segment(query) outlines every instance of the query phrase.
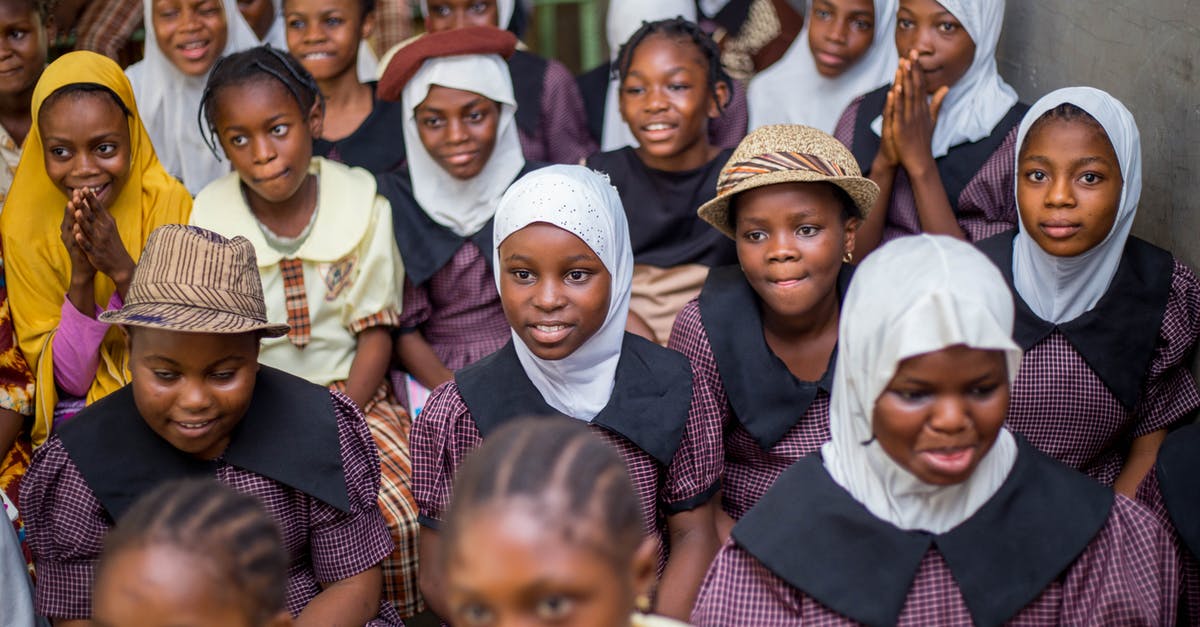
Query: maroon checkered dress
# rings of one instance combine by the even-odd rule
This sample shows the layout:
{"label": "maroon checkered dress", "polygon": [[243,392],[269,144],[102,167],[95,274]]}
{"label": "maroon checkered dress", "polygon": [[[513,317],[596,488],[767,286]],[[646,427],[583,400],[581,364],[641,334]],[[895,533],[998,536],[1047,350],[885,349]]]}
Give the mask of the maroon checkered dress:
{"label": "maroon checkered dress", "polygon": [[[665,468],[652,456],[627,439],[594,425],[595,432],[615,447],[626,461],[635,488],[641,501],[645,528],[648,534],[665,534],[665,516],[672,512],[689,509],[716,490],[721,474],[720,437],[719,428],[705,417],[705,413],[696,409],[697,400],[694,396],[681,442],[669,466]],[[466,455],[482,444],[482,436],[454,380],[437,387],[414,424],[411,437],[414,465],[414,492],[420,511],[422,525],[437,526],[450,504],[452,486],[456,472]],[[660,567],[665,561],[667,546],[664,541],[660,546]]]}
{"label": "maroon checkered dress", "polygon": [[1026,437],[1035,447],[1109,486],[1113,485],[1124,464],[1125,450],[1132,439],[1173,425],[1200,405],[1200,394],[1188,367],[1187,358],[1200,333],[1200,282],[1188,267],[1176,260],[1171,280],[1171,285],[1153,358],[1144,380],[1136,409],[1131,411],[1120,402],[1073,347],[1061,332],[1056,330],[1025,353],[1012,393],[1007,427]]}
{"label": "maroon checkered dress", "polygon": [[[1014,126],[1008,132],[1000,146],[984,163],[977,174],[963,188],[957,199],[950,198],[959,225],[970,241],[977,241],[1013,228],[1018,220],[1013,180],[1015,171],[1016,137],[1018,128]],[[922,232],[912,187],[906,171],[899,167],[894,181],[883,238],[883,243],[904,235],[918,234]],[[850,103],[837,123],[833,135],[848,147],[852,147],[859,110],[865,96],[861,96]]]}
{"label": "maroon checkered dress", "polygon": [[[1015,625],[1169,625],[1175,620],[1175,589],[1178,584],[1177,563],[1169,535],[1146,509],[1118,494],[1105,525],[1070,567],[1006,624]],[[854,625],[858,623],[834,611],[782,580],[731,539],[719,552],[706,577],[691,619],[697,627],[747,625]],[[921,561],[896,624],[904,626],[945,625],[969,625],[973,622],[962,594],[947,563],[936,549],[930,549]]]}
{"label": "maroon checkered dress", "polygon": [[482,251],[469,239],[455,253],[450,261],[419,286],[413,286],[406,278],[403,299],[404,306],[400,326],[407,329],[419,329],[436,354],[449,369],[456,370],[496,351],[511,338],[510,328],[502,310],[492,271],[485,261]]}
{"label": "maroon checkered dress", "polygon": [[[345,513],[305,493],[268,478],[217,460],[216,478],[238,491],[256,496],[280,526],[285,546],[291,556],[286,601],[287,609],[295,616],[322,590],[321,584],[341,580],[374,567],[392,552],[392,542],[376,501],[381,478],[379,461],[371,434],[353,402],[340,393],[331,391],[351,512]],[[62,619],[87,619],[90,615],[92,580],[104,537],[112,523],[56,434],[37,450],[21,489],[22,512],[26,520],[37,573],[36,608],[41,615]],[[376,626],[401,624],[390,604],[381,603],[380,617],[369,624]]]}
{"label": "maroon checkered dress", "polygon": [[728,398],[703,322],[698,300],[692,300],[681,311],[672,330],[668,347],[683,353],[691,362],[700,410],[712,412],[712,420],[724,426],[725,473],[723,483],[723,509],[736,520],[755,504],[785,469],[798,459],[815,451],[830,438],[829,417],[829,395],[821,390],[796,423],[777,443],[765,451],[739,421]]}
{"label": "maroon checkered dress", "polygon": [[551,163],[577,164],[598,148],[588,130],[582,97],[572,74],[561,62],[547,58],[543,76],[540,98],[540,112],[537,131],[531,134],[524,128],[518,128],[522,152],[527,160]]}

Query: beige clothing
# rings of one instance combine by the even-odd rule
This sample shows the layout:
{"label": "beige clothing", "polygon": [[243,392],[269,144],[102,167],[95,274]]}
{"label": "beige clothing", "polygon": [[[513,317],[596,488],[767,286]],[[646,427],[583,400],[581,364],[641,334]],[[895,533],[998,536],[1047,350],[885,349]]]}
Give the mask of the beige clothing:
{"label": "beige clothing", "polygon": [[22,150],[21,146],[17,145],[5,128],[0,125],[0,159],[4,160],[0,167],[0,209],[2,209],[13,181],[14,175],[21,158]]}
{"label": "beige clothing", "polygon": [[688,302],[699,295],[710,268],[700,264],[685,264],[668,268],[664,268],[643,264],[636,264],[634,268],[630,311],[640,316],[653,331],[659,344],[666,346],[677,314]]}
{"label": "beige clothing", "polygon": [[635,613],[631,619],[631,627],[687,627],[689,624],[674,619],[658,615]]}

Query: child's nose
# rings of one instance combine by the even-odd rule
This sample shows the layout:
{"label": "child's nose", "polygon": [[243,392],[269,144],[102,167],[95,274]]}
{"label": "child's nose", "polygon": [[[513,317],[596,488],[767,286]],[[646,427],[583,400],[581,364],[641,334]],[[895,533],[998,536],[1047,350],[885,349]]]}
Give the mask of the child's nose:
{"label": "child's nose", "polygon": [[786,262],[798,260],[800,256],[798,248],[794,244],[794,239],[783,237],[774,237],[770,242],[767,254],[769,261],[776,262]]}
{"label": "child's nose", "polygon": [[848,20],[840,20],[826,31],[826,39],[832,42],[839,43],[846,43],[848,38],[849,24]]}
{"label": "child's nose", "polygon": [[461,143],[467,141],[470,137],[465,123],[460,120],[452,119],[447,122],[447,141],[453,144]]}
{"label": "child's nose", "polygon": [[935,399],[932,405],[929,426],[939,432],[947,434],[956,434],[966,430],[969,424],[968,410],[965,400],[957,395],[946,395]]}
{"label": "child's nose", "polygon": [[1054,207],[1067,207],[1074,206],[1075,202],[1072,185],[1069,177],[1058,177],[1052,183],[1047,190],[1046,199],[1046,205]]}
{"label": "child's nose", "polygon": [[256,163],[266,163],[272,160],[275,156],[275,152],[273,143],[264,138],[251,140],[252,155]]}
{"label": "child's nose", "polygon": [[211,396],[204,385],[185,382],[183,387],[178,397],[177,403],[180,408],[188,412],[193,413],[207,409],[211,404]]}
{"label": "child's nose", "polygon": [[554,281],[542,281],[536,290],[533,300],[534,306],[543,311],[551,311],[562,307],[564,303],[562,295]]}

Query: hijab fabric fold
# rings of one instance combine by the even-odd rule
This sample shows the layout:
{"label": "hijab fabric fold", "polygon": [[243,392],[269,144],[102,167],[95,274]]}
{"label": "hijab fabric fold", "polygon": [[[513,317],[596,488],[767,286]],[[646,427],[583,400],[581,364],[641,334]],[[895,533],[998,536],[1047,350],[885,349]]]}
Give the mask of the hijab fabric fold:
{"label": "hijab fabric fold", "polygon": [[875,516],[902,529],[944,533],[973,515],[1003,484],[1016,459],[1017,449],[1013,436],[1004,428],[969,478],[960,484],[945,486],[926,484],[893,460],[873,436],[873,409],[903,360],[957,345],[1005,352],[1010,383],[1015,379],[1022,352],[1011,338],[1014,318],[1014,301],[1000,272],[984,255],[969,244],[945,236],[919,235],[895,240],[872,254],[859,266],[844,301],[838,339],[838,361],[831,397],[830,421],[832,440],[821,448],[825,467],[833,479]]}
{"label": "hijab fabric fold", "polygon": [[809,29],[812,19],[811,11],[801,31],[781,59],[753,77],[747,87],[751,130],[770,124],[800,124],[815,127],[831,135],[843,111],[857,97],[889,83],[894,76],[898,61],[894,38],[898,0],[875,0],[875,28],[872,43],[862,58],[838,77],[828,78],[819,74],[809,43]]}
{"label": "hijab fabric fold", "polygon": [[513,342],[518,358],[527,376],[550,406],[576,419],[590,421],[607,405],[612,393],[624,336],[632,283],[633,257],[625,214],[619,195],[606,176],[582,166],[556,165],[531,172],[514,183],[505,194],[495,215],[493,268],[499,290],[502,276],[499,246],[511,234],[535,222],[549,223],[576,235],[594,251],[611,275],[611,289],[606,318],[600,329],[573,353],[559,360],[544,360],[533,354],[513,330]]}
{"label": "hijab fabric fold", "polygon": [[[143,0],[147,29],[143,60],[129,67],[127,72],[140,108],[147,115],[143,121],[163,165],[167,171],[184,182],[191,194],[196,195],[206,184],[231,171],[228,162],[214,155],[203,139],[198,120],[199,107],[208,76],[188,76],[174,65],[159,47],[153,29],[153,0]],[[260,45],[258,39],[239,11],[235,0],[221,0],[227,26],[227,41],[221,57]]]}
{"label": "hijab fabric fold", "polygon": [[[478,232],[493,216],[501,196],[525,165],[515,121],[516,102],[507,63],[498,55],[457,55],[427,60],[403,88],[401,99],[405,110],[403,133],[408,150],[408,162],[415,199],[431,219],[462,237],[468,237]],[[472,92],[499,103],[500,113],[494,150],[481,172],[470,180],[459,180],[438,165],[421,143],[414,110],[428,95],[430,88],[435,85]]]}
{"label": "hijab fabric fold", "polygon": [[[8,291],[18,344],[36,374],[35,419],[32,436],[35,447],[48,438],[58,397],[53,374],[52,344],[71,279],[71,259],[60,237],[60,227],[68,198],[57,188],[46,173],[43,144],[38,125],[40,110],[46,99],[59,88],[76,83],[98,83],[112,90],[130,111],[130,172],[124,187],[108,208],[126,250],[136,263],[148,236],[158,225],[188,222],[192,200],[185,187],[169,175],[159,162],[141,120],[130,83],[114,61],[92,52],[72,52],[59,58],[46,69],[36,87],[32,99],[33,122],[4,212],[0,216],[0,230],[5,246]],[[100,347],[100,364],[86,401],[90,403],[128,384],[125,343],[121,330],[110,328]],[[94,283],[95,304],[104,308],[116,290],[110,277],[97,272]]]}
{"label": "hijab fabric fold", "polygon": [[[952,147],[980,140],[989,135],[1018,100],[1015,90],[999,75],[995,55],[1004,20],[1005,0],[939,0],[940,4],[960,21],[975,45],[974,59],[966,72],[949,90],[942,104],[932,138],[932,154],[936,159],[945,156]],[[882,115],[873,121],[872,128],[878,136],[882,129]]]}
{"label": "hijab fabric fold", "polygon": [[1017,182],[1020,176],[1020,152],[1031,127],[1046,112],[1064,103],[1070,103],[1084,110],[1101,124],[1118,158],[1123,184],[1116,219],[1108,235],[1095,247],[1074,257],[1058,257],[1045,252],[1029,235],[1022,220],[1018,220],[1018,232],[1013,242],[1013,278],[1016,291],[1038,317],[1056,324],[1071,321],[1094,307],[1107,291],[1119,267],[1136,214],[1142,186],[1142,159],[1139,132],[1132,114],[1125,106],[1106,92],[1089,87],[1068,87],[1051,92],[1033,105],[1020,124],[1017,140]]}
{"label": "hijab fabric fold", "polygon": [[[611,56],[611,67],[616,71],[617,56],[622,45],[640,29],[643,23],[673,18],[678,16],[692,22],[697,22],[697,9],[693,0],[610,0],[606,20],[606,37]],[[620,113],[620,80],[610,76],[606,96],[601,142],[601,151],[611,151],[627,146],[639,146],[638,142]]]}

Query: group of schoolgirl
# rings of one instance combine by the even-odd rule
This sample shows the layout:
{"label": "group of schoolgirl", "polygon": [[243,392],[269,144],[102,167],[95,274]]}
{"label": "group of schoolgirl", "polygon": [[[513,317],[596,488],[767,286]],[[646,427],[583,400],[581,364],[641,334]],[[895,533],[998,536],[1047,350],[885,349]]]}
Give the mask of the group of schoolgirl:
{"label": "group of schoolgirl", "polygon": [[[893,83],[849,100],[831,135],[803,126],[765,125],[728,150],[708,138],[732,92],[709,38],[683,18],[644,23],[616,55],[620,110],[638,145],[592,155],[586,168],[526,160],[511,35],[488,25],[426,35],[395,52],[367,109],[320,64],[351,63],[332,32],[367,28],[367,10],[354,1],[327,14],[306,0],[284,1],[285,28],[304,32],[295,57],[267,47],[230,53],[241,17],[215,0],[182,3],[184,29],[164,26],[181,15],[148,7],[156,35],[140,74],[84,52],[63,56],[30,83],[28,133],[1,220],[13,328],[11,414],[32,414],[33,462],[19,493],[37,573],[36,611],[61,623],[120,615],[117,548],[165,546],[197,556],[205,495],[161,505],[160,480],[206,476],[258,498],[285,553],[283,593],[230,583],[260,575],[238,555],[215,554],[227,589],[186,586],[194,603],[202,592],[230,595],[246,624],[393,623],[420,610],[415,545],[421,523],[419,585],[430,608],[453,624],[484,624],[519,616],[579,623],[599,606],[611,612],[596,624],[642,624],[648,610],[701,624],[1171,623],[1181,589],[1191,616],[1199,616],[1194,428],[1165,437],[1200,401],[1184,360],[1200,334],[1200,286],[1187,266],[1129,234],[1141,190],[1140,143],[1132,115],[1105,93],[1083,87],[1057,91],[1026,109],[994,69],[1003,3],[899,1]],[[352,145],[328,141],[329,159],[313,155],[326,124],[355,134],[352,111],[372,120],[376,97],[398,103],[408,166],[380,165],[377,177],[337,162]],[[202,132],[183,122],[154,63],[176,74],[175,93],[191,85]],[[843,3],[816,1],[805,36],[841,14]],[[235,170],[191,177],[186,171],[219,152]],[[838,56],[810,47],[821,80],[838,77]],[[106,535],[119,518],[155,540]],[[405,410],[422,387],[435,390],[413,421]],[[391,383],[392,330],[405,381]],[[135,565],[125,572],[148,574],[156,563],[143,553]],[[429,11],[453,17],[456,3],[431,1]],[[527,414],[561,414],[558,421],[520,421]]]}

